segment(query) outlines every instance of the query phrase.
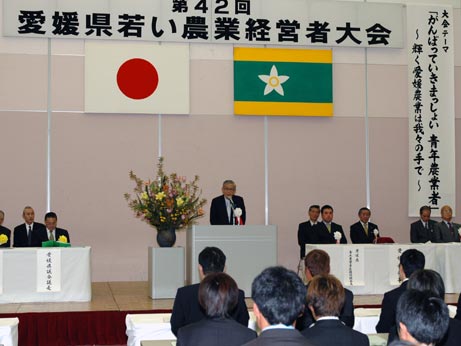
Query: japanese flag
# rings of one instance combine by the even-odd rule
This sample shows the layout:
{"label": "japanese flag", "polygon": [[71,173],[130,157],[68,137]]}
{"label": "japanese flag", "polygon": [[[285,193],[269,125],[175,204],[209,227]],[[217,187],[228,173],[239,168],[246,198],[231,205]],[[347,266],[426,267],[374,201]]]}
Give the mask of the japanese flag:
{"label": "japanese flag", "polygon": [[85,46],[85,112],[94,113],[132,113],[155,114],[189,114],[189,45],[161,45],[149,43],[119,43],[96,41],[86,41]]}

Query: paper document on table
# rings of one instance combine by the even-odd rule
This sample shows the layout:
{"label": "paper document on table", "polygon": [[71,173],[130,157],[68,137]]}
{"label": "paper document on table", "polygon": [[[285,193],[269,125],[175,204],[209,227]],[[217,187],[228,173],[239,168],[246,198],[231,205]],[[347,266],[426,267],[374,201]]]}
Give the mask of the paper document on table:
{"label": "paper document on table", "polygon": [[343,278],[345,286],[365,286],[365,273],[364,246],[352,246],[347,248],[349,249],[344,252],[344,258],[343,262],[345,267],[344,268],[344,278]]}

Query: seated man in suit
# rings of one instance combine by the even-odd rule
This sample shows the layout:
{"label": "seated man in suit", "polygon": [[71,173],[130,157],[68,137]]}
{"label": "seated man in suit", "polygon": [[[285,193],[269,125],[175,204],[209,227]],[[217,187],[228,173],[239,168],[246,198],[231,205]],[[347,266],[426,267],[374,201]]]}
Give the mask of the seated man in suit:
{"label": "seated man in suit", "polygon": [[430,346],[435,345],[439,345],[439,342],[445,335],[449,325],[449,315],[448,308],[444,301],[431,295],[430,291],[407,290],[402,294],[397,305],[396,319],[400,340],[406,341],[414,345],[425,345]]}
{"label": "seated man in suit", "polygon": [[355,346],[369,346],[369,340],[367,336],[346,326],[340,321],[339,317],[345,298],[344,288],[339,280],[331,275],[318,275],[312,279],[309,285],[307,293],[307,303],[308,307],[316,321],[312,327],[302,330],[302,334],[315,345]]}
{"label": "seated man in suit", "polygon": [[389,333],[390,329],[395,325],[395,315],[397,303],[403,292],[407,289],[408,279],[413,272],[420,269],[424,269],[425,263],[425,257],[423,253],[415,249],[408,249],[401,254],[399,268],[399,276],[402,283],[400,286],[390,291],[385,293],[383,298],[380,317],[376,329],[377,333]]}
{"label": "seated man in suit", "polygon": [[[9,248],[10,246],[10,244],[11,230],[3,226],[3,224],[5,216],[4,212],[1,209],[0,211],[0,247],[4,247]],[[3,234],[3,238],[2,236]],[[6,240],[5,238],[6,236]]]}
{"label": "seated man in suit", "polygon": [[[212,201],[210,211],[210,225],[228,225],[245,224],[246,218],[246,211],[244,201],[242,197],[235,195],[236,189],[236,184],[231,180],[224,180],[222,187],[222,195],[214,198]],[[242,214],[238,219],[234,213],[237,208],[241,209]]]}
{"label": "seated man in suit", "polygon": [[26,206],[23,211],[22,215],[25,222],[24,224],[19,225],[14,228],[14,232],[13,247],[40,247],[42,241],[41,236],[45,231],[45,227],[43,224],[34,222],[35,217],[35,213],[33,208],[29,206]]}
{"label": "seated man in suit", "polygon": [[[305,258],[305,274],[308,281],[306,288],[308,289],[311,281],[315,276],[322,275],[326,275],[330,274],[330,257],[324,250],[316,249],[309,252]],[[347,326],[353,328],[355,319],[354,315],[353,294],[349,289],[344,289],[345,293],[345,298],[338,318]],[[299,317],[296,322],[296,328],[302,331],[312,325],[315,321],[311,312],[306,303],[302,316]]]}
{"label": "seated man in suit", "polygon": [[309,220],[305,222],[299,224],[298,229],[298,243],[300,247],[300,259],[304,258],[305,254],[305,244],[317,244],[318,241],[314,227],[317,224],[320,213],[320,205],[311,205],[308,212]]}
{"label": "seated man in suit", "polygon": [[249,342],[244,346],[273,345],[312,345],[294,327],[295,321],[299,314],[303,311],[306,293],[306,288],[297,274],[283,267],[269,267],[262,271],[254,280],[252,284],[252,298],[254,302],[253,309],[257,323],[262,332],[257,339]]}
{"label": "seated man in suit", "polygon": [[[333,218],[333,208],[329,205],[324,205],[321,209],[321,213],[322,221],[317,223],[315,227],[315,231],[317,235],[319,245],[320,244],[336,244],[338,241],[342,244],[346,244],[347,240],[345,236],[341,225],[332,222]],[[335,239],[338,238],[340,237],[340,239]]]}
{"label": "seated man in suit", "polygon": [[352,243],[376,243],[377,239],[379,236],[378,226],[376,224],[369,222],[370,217],[371,213],[370,209],[366,207],[363,207],[359,209],[358,216],[360,217],[358,222],[350,226],[350,236]]}
{"label": "seated man in suit", "polygon": [[417,221],[411,224],[410,233],[410,238],[412,243],[425,243],[429,241],[434,242],[435,240],[435,229],[437,222],[430,219],[431,213],[431,208],[428,206],[422,206],[420,209],[420,220]]}
{"label": "seated man in suit", "polygon": [[[170,323],[173,334],[177,335],[179,328],[201,320],[205,317],[205,312],[199,303],[199,284],[193,284],[178,289],[175,298]],[[218,272],[223,272],[225,267],[226,257],[224,253],[219,248],[213,247],[207,247],[200,252],[198,260],[198,268],[201,281],[209,274]],[[230,312],[230,316],[239,323],[248,327],[249,313],[244,298],[245,296],[243,291],[239,289],[238,302],[235,308]]]}
{"label": "seated man in suit", "polygon": [[70,243],[70,239],[68,231],[64,229],[57,228],[57,217],[56,213],[52,212],[48,212],[45,216],[45,225],[46,227],[45,232],[42,237],[41,236],[42,241],[52,240],[53,241],[57,241],[65,243]]}
{"label": "seated man in suit", "polygon": [[436,224],[434,241],[438,243],[456,242],[460,242],[460,234],[459,234],[461,226],[460,224],[454,223],[452,221],[452,207],[446,205],[441,208],[441,214],[442,220],[440,223]]}
{"label": "seated man in suit", "polygon": [[213,346],[217,345],[228,346],[239,346],[256,338],[256,332],[240,324],[230,317],[230,312],[237,306],[239,292],[236,282],[228,275],[224,273],[209,273],[201,282],[199,286],[199,302],[205,313],[206,318],[194,323],[180,328],[178,332],[177,346]]}

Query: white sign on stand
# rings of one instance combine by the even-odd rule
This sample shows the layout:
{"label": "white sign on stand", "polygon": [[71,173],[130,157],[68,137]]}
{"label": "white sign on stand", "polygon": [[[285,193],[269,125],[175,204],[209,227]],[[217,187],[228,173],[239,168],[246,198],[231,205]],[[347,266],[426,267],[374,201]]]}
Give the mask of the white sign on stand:
{"label": "white sign on stand", "polygon": [[41,249],[37,250],[37,292],[61,292],[61,250],[48,248],[49,249]]}

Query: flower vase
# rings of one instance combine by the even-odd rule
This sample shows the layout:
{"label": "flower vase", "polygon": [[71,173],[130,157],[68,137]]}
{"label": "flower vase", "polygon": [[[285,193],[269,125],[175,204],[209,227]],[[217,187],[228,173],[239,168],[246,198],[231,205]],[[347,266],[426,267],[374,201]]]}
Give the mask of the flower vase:
{"label": "flower vase", "polygon": [[157,242],[160,247],[171,247],[175,244],[176,240],[176,236],[175,229],[173,228],[169,228],[167,229],[158,229],[157,232],[157,239],[156,237]]}

